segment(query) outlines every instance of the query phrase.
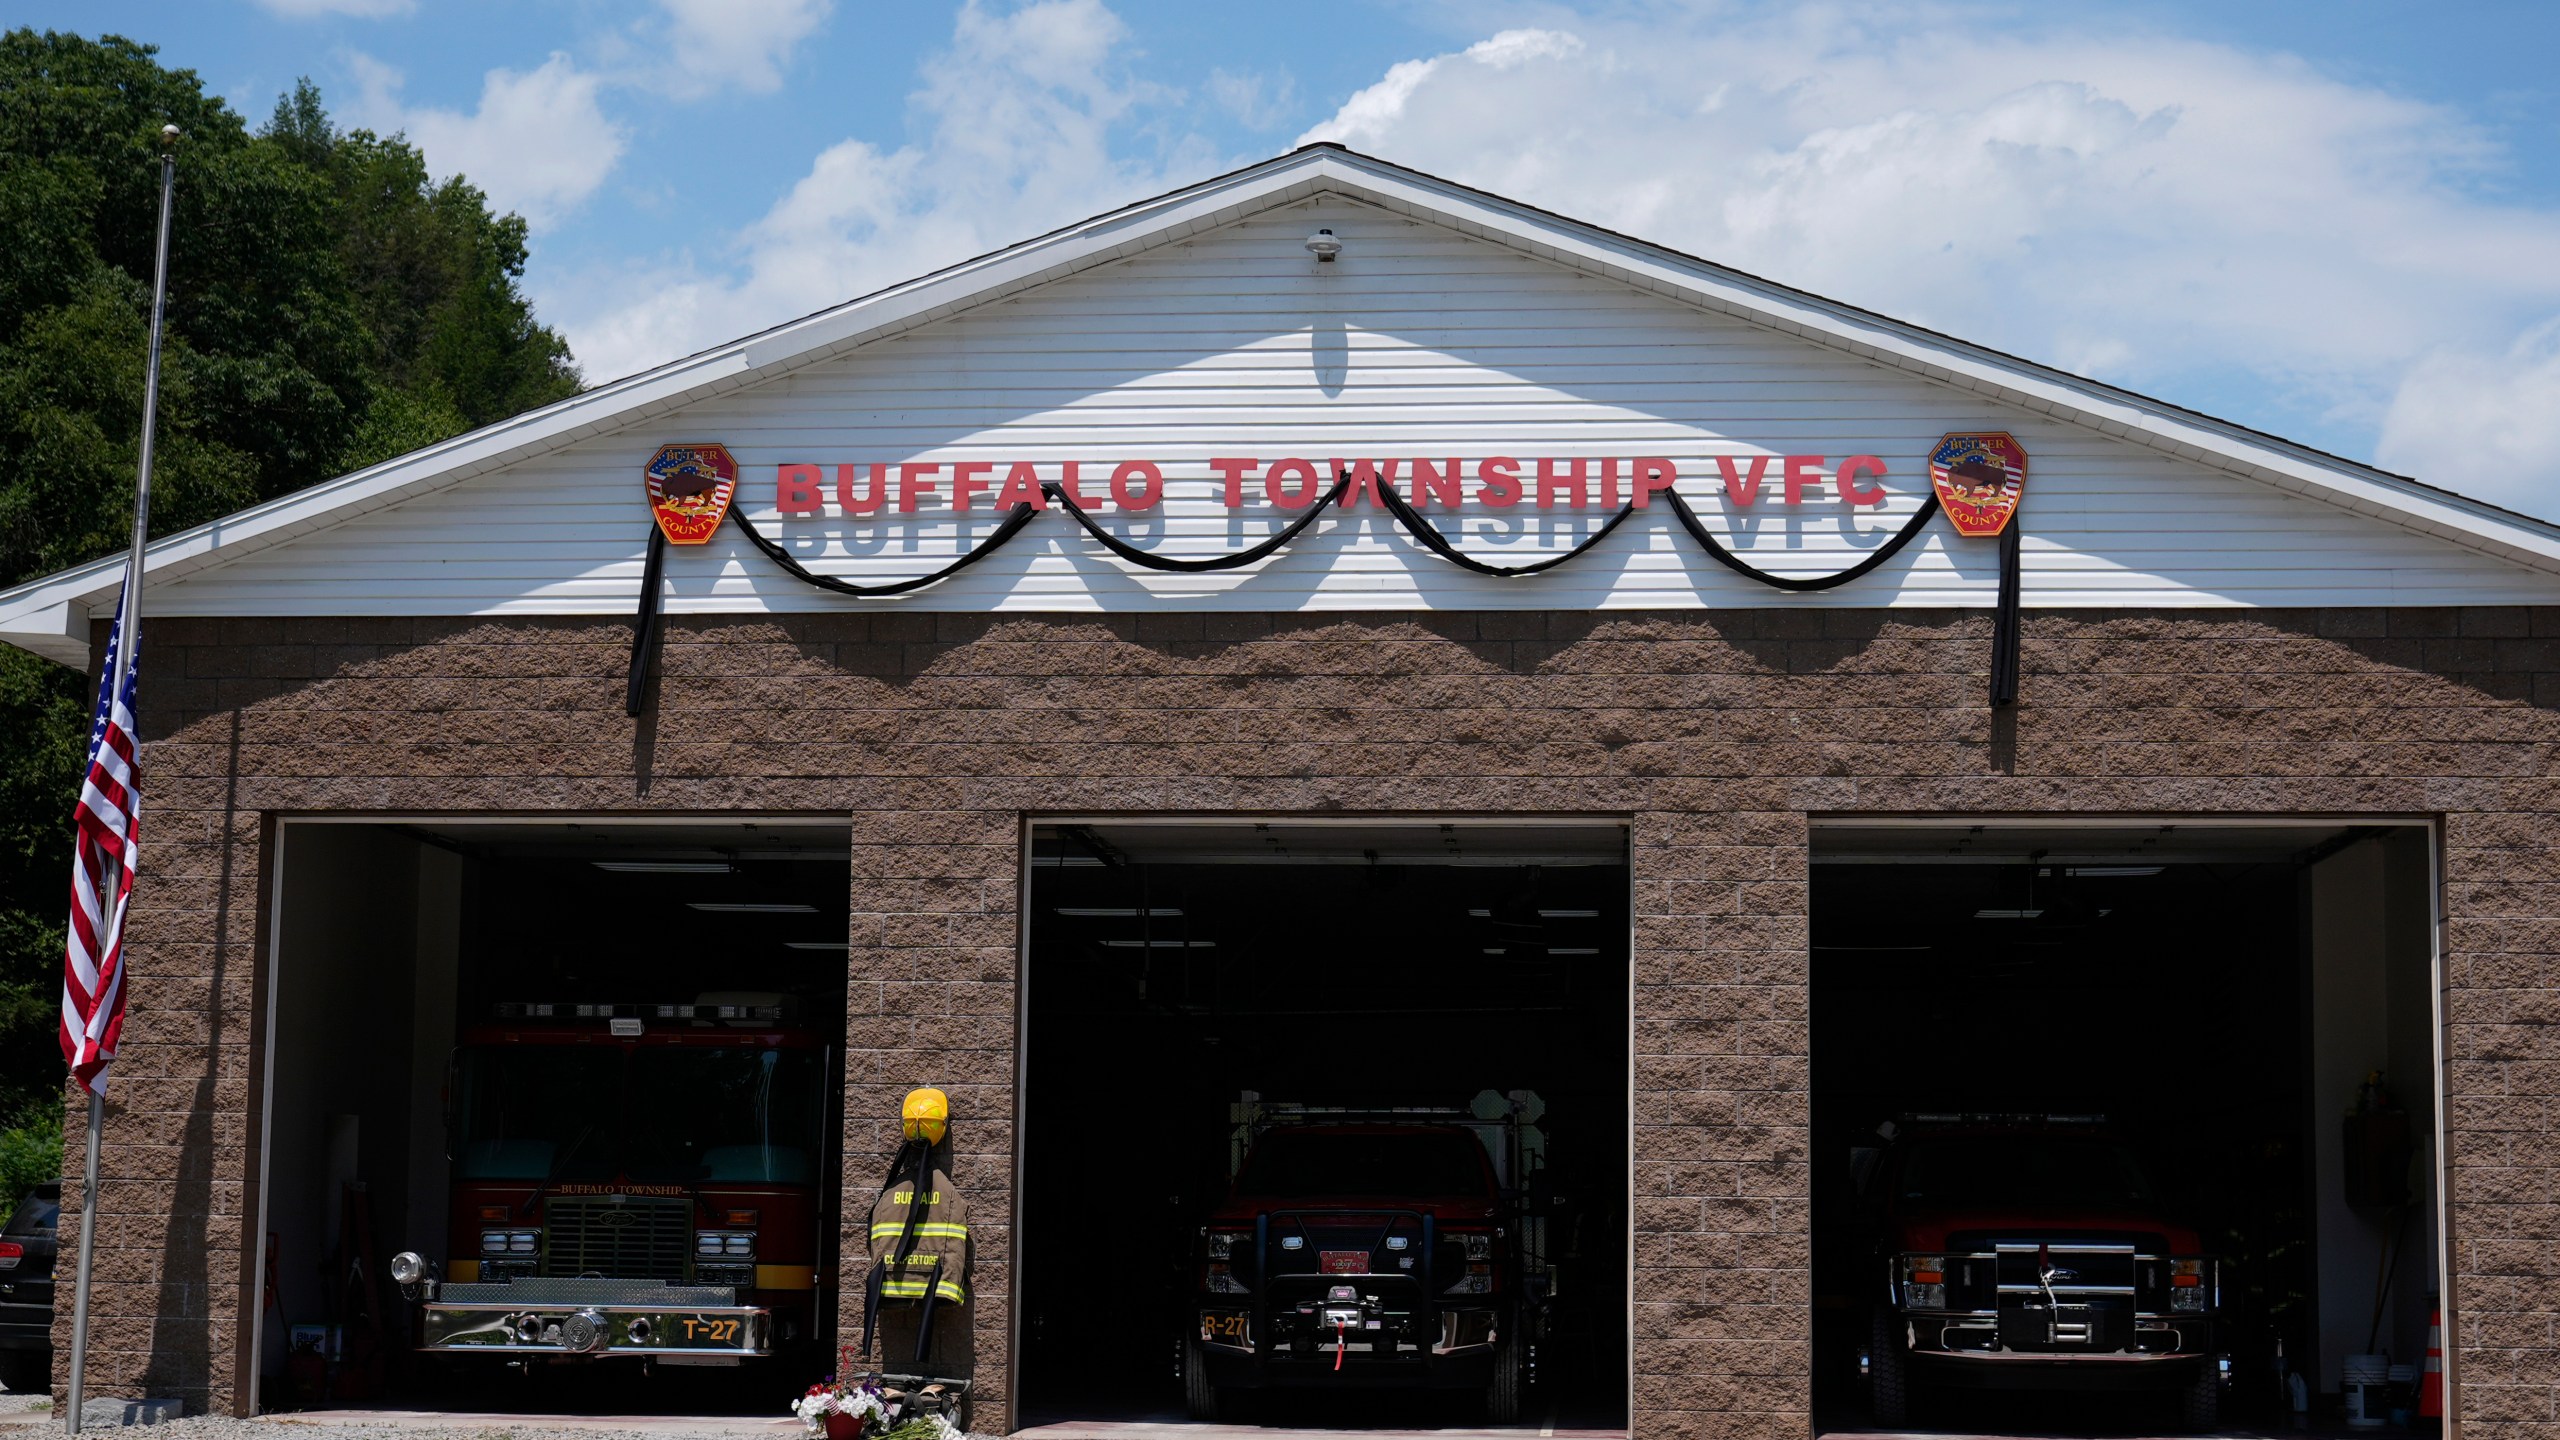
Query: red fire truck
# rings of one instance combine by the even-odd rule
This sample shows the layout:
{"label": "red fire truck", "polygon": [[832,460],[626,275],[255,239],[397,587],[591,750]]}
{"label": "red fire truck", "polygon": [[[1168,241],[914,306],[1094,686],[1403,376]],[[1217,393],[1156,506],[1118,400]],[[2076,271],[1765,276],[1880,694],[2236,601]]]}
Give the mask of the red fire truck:
{"label": "red fire truck", "polygon": [[451,1219],[440,1251],[404,1251],[389,1262],[393,1279],[416,1305],[414,1335],[422,1351],[517,1361],[633,1356],[721,1362],[815,1343],[831,1222],[826,1119],[834,1091],[831,1048],[818,1033],[786,1023],[782,1004],[704,1002],[666,1005],[500,1004],[493,1023],[468,1028],[455,1054],[446,1097]]}
{"label": "red fire truck", "polygon": [[2213,1429],[2231,1373],[2224,1335],[2220,1266],[2192,1227],[2178,1222],[2133,1147],[2096,1115],[1960,1114],[1906,1115],[1887,1128],[1888,1147],[1866,1151],[1880,1288],[1871,1345],[1862,1357],[1879,1425],[1903,1426],[1923,1386],[2095,1390],[2158,1389],[2178,1394],[2188,1427]]}
{"label": "red fire truck", "polygon": [[1490,1424],[1516,1421],[1550,1277],[1478,1131],[1491,1131],[1505,1144],[1508,1173],[1521,1174],[1517,1123],[1472,1122],[1461,1112],[1386,1111],[1373,1116],[1337,1111],[1269,1117],[1256,1124],[1250,1150],[1226,1197],[1200,1230],[1184,1364],[1188,1408],[1195,1419],[1224,1419],[1235,1393],[1296,1386],[1473,1391]]}

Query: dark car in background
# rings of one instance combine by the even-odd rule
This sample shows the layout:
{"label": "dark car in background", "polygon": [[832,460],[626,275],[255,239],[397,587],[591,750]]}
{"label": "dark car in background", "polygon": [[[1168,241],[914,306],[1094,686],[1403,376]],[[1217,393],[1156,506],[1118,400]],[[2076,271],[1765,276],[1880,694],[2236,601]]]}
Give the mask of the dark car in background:
{"label": "dark car in background", "polygon": [[49,1391],[52,1365],[53,1300],[60,1185],[58,1181],[39,1184],[23,1199],[0,1232],[0,1385],[15,1393],[43,1393]]}

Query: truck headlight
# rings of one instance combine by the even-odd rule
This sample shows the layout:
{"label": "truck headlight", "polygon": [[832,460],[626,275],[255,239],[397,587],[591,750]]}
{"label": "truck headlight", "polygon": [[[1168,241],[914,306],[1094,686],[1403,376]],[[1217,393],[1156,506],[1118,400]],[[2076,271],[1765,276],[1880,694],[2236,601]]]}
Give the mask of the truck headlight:
{"label": "truck headlight", "polygon": [[2209,1262],[2199,1258],[2170,1260],[2171,1307],[2173,1311],[2202,1312],[2208,1309],[2211,1287],[2208,1277]]}
{"label": "truck headlight", "polygon": [[1900,1275],[1903,1303],[1907,1308],[1923,1310],[1945,1309],[1946,1303],[1946,1257],[1933,1255],[1905,1255],[1900,1258]]}
{"label": "truck headlight", "polygon": [[754,1236],[752,1232],[718,1231],[699,1231],[697,1235],[697,1255],[704,1258],[742,1259],[752,1257],[754,1250]]}
{"label": "truck headlight", "polygon": [[484,1230],[481,1234],[481,1247],[484,1253],[530,1255],[539,1249],[541,1232],[532,1230]]}
{"label": "truck headlight", "polygon": [[427,1260],[420,1254],[413,1251],[403,1251],[392,1257],[388,1265],[390,1275],[394,1282],[403,1286],[414,1285],[423,1278],[427,1269]]}

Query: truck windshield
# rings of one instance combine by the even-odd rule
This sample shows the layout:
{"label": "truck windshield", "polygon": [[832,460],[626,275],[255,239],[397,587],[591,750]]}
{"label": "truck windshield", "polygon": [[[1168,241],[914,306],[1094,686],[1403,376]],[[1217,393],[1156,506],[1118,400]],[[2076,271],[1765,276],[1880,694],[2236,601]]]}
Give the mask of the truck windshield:
{"label": "truck windshield", "polygon": [[456,1179],[567,1183],[625,1179],[651,1183],[756,1182],[810,1184],[822,1125],[818,1052],[748,1046],[492,1045],[464,1048],[457,1056],[454,1163]]}
{"label": "truck windshield", "polygon": [[1237,1194],[1273,1198],[1302,1198],[1311,1196],[1406,1197],[1482,1196],[1487,1192],[1485,1152],[1475,1136],[1459,1130],[1392,1133],[1275,1130],[1264,1135],[1255,1145],[1236,1182]]}
{"label": "truck windshield", "polygon": [[1935,1206],[2038,1204],[2064,1206],[2140,1207],[2154,1203],[2153,1188],[2134,1154],[2120,1143],[2097,1138],[2020,1134],[2014,1135],[1936,1137],[1914,1141],[1901,1165],[1900,1198]]}
{"label": "truck windshield", "polygon": [[622,1062],[619,1046],[491,1046],[465,1049],[459,1054],[456,1081],[455,1176],[464,1180],[585,1181],[608,1179],[613,1175],[612,1135],[610,1131]]}
{"label": "truck windshield", "polygon": [[669,1047],[637,1050],[630,1061],[631,1092],[646,1101],[647,1121],[633,1127],[625,1165],[630,1178],[641,1181],[811,1183],[816,1173],[812,1146],[819,1131],[817,1057],[813,1052],[742,1048]]}

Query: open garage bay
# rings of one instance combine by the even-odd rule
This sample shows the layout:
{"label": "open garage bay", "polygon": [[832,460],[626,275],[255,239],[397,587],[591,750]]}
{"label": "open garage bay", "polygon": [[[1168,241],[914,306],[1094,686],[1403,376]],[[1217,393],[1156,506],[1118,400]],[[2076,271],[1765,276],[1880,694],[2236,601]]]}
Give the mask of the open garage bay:
{"label": "open garage bay", "polygon": [[[2216,1423],[2285,1424],[2297,1371],[2313,1412],[2335,1415],[2353,1357],[2383,1354],[2414,1369],[2428,1344],[2429,1294],[2440,1286],[2431,838],[2423,826],[1849,822],[1816,828],[1811,897],[1817,1407],[1825,1429],[1911,1424],[2124,1434],[2178,1426],[2181,1365],[2163,1360],[2150,1398],[2096,1391],[2052,1361],[2117,1345],[2206,1351],[2232,1366]],[[2219,1310],[2167,1308],[2142,1331],[2113,1335],[2102,1271],[2115,1240],[2137,1250],[2197,1249],[2196,1276]],[[1987,1254],[1974,1299],[1960,1300],[1962,1258],[1895,1260],[1913,1249]],[[1946,1273],[1918,1311],[1894,1287]],[[1910,1414],[1896,1418],[1877,1391],[1908,1382]],[[1877,1352],[1916,1346],[1908,1364]]]}
{"label": "open garage bay", "polygon": [[[1021,1250],[1021,1390],[1026,1423],[1181,1417],[1186,1351],[1197,1364],[1206,1235],[1223,1213],[1242,1257],[1257,1187],[1303,1197],[1334,1185],[1309,1179],[1312,1130],[1373,1175],[1394,1171],[1407,1191],[1462,1183],[1424,1177],[1489,1164],[1501,1221],[1487,1286],[1520,1289],[1521,1311],[1494,1308],[1527,1369],[1524,1423],[1622,1427],[1627,1405],[1629,886],[1624,831],[1613,824],[1298,822],[1047,824],[1030,837]],[[1479,1422],[1476,1391],[1379,1380],[1368,1341],[1342,1367],[1329,1330],[1294,1385],[1227,1397],[1247,1419],[1331,1426],[1422,1426]],[[1226,1380],[1251,1376],[1243,1300],[1223,1336]],[[1410,1263],[1423,1238],[1383,1221],[1375,1266]],[[1482,1340],[1453,1317],[1418,1344]],[[1456,1248],[1437,1290],[1472,1284]],[[1287,1338],[1254,1337],[1275,1365],[1289,1358]]]}

